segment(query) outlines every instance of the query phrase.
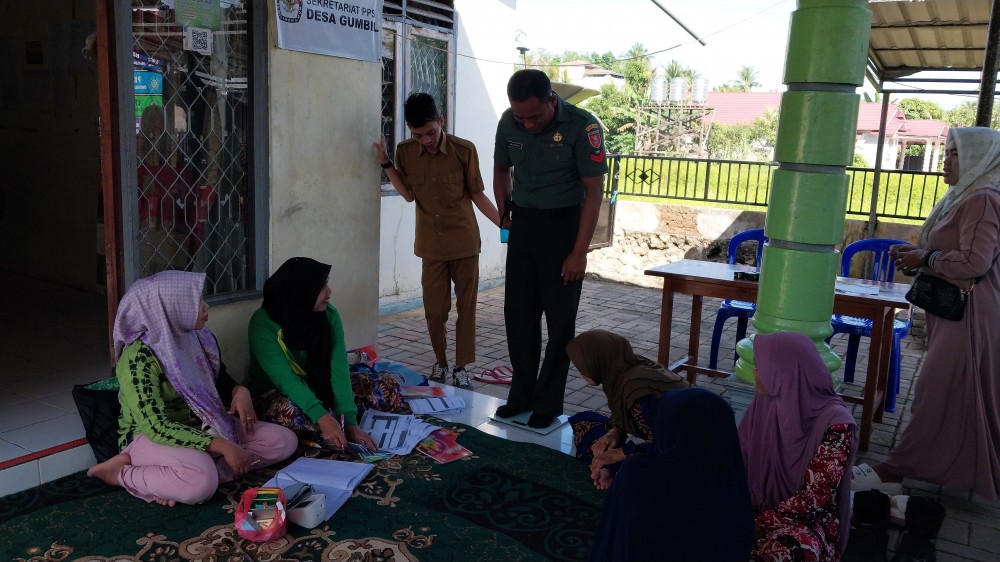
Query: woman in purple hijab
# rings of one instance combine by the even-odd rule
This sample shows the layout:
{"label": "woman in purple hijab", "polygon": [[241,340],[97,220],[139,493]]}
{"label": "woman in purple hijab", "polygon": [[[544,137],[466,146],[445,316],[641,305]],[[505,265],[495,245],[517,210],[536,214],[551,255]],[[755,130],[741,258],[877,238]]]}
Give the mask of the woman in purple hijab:
{"label": "woman in purple hijab", "polygon": [[116,374],[120,387],[119,443],[123,452],[88,470],[88,475],[123,488],[136,497],[166,505],[202,503],[214,494],[219,484],[288,458],[297,446],[296,434],[281,426],[257,421],[248,389],[236,383],[224,368],[215,336],[207,329],[208,305],[201,299],[206,278],[204,273],[166,271],[134,282],[120,302],[113,334],[117,364]]}
{"label": "woman in purple hijab", "polygon": [[846,545],[850,524],[850,470],[857,448],[857,425],[833,387],[830,373],[811,339],[800,333],[781,332],[755,335],[754,352],[757,393],[739,427],[739,437],[747,470],[752,503],[756,514],[757,538],[753,552],[754,560],[839,560]]}

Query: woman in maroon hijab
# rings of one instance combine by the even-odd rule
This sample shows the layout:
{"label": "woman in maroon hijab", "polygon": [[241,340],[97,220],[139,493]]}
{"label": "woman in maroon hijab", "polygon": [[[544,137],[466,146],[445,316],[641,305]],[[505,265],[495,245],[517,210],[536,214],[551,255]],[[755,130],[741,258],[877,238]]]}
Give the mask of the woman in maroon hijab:
{"label": "woman in maroon hijab", "polygon": [[830,373],[811,339],[799,333],[756,334],[754,341],[755,372],[757,392],[739,427],[740,441],[747,470],[752,503],[756,512],[757,538],[753,552],[754,560],[839,560],[847,541],[850,524],[850,471],[857,448],[857,425],[833,387]]}

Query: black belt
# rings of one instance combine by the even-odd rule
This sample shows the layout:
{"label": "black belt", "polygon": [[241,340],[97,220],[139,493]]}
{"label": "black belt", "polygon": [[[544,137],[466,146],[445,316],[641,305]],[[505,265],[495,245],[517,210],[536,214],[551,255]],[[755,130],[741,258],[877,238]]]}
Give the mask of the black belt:
{"label": "black belt", "polygon": [[514,218],[525,218],[529,219],[538,218],[549,218],[553,219],[573,216],[580,213],[580,205],[573,205],[573,206],[545,209],[516,206],[513,211]]}

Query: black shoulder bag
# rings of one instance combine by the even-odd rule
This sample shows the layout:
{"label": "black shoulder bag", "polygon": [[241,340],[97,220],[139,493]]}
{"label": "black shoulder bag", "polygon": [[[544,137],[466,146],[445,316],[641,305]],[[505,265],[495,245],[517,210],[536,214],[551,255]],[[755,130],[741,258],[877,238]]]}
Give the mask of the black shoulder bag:
{"label": "black shoulder bag", "polygon": [[916,278],[905,296],[906,300],[927,312],[947,320],[957,321],[962,319],[969,295],[976,284],[982,277],[976,279],[968,289],[963,289],[941,278],[929,275],[919,274]]}

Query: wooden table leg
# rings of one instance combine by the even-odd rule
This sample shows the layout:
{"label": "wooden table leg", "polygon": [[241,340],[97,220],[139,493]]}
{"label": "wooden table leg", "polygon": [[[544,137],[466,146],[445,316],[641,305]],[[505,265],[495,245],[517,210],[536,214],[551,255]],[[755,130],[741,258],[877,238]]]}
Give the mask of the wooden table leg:
{"label": "wooden table leg", "polygon": [[895,311],[893,308],[886,308],[884,312],[883,325],[880,340],[880,352],[879,356],[877,396],[881,397],[876,406],[876,410],[874,414],[874,421],[881,423],[885,409],[889,371],[889,365],[891,360]]}
{"label": "wooden table leg", "polygon": [[868,368],[863,396],[859,446],[859,450],[864,451],[868,450],[869,441],[876,409],[881,407],[881,402],[877,400],[879,381],[882,376],[880,372],[880,359],[883,352],[882,348],[883,344],[882,339],[879,335],[884,333],[885,317],[885,309],[880,309],[878,313],[873,315],[872,335],[869,355]]}
{"label": "wooden table leg", "polygon": [[703,300],[702,295],[692,295],[691,314],[688,354],[688,368],[687,381],[692,384],[695,384],[697,377],[697,372],[695,368],[698,364],[698,360],[700,340],[700,333],[701,315]]}
{"label": "wooden table leg", "polygon": [[667,367],[669,360],[671,331],[672,327],[673,294],[672,283],[669,279],[664,277],[661,307],[661,319],[659,333],[658,363]]}

